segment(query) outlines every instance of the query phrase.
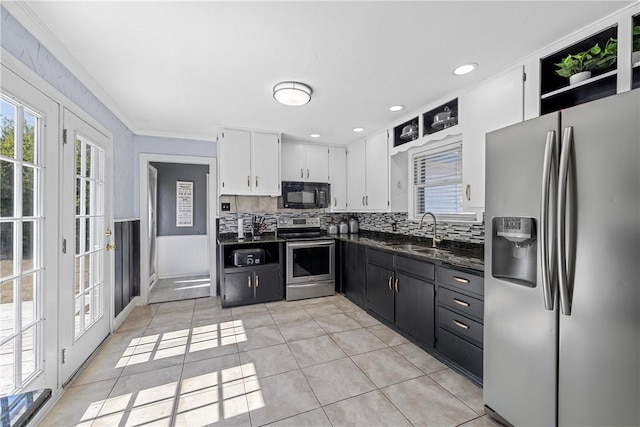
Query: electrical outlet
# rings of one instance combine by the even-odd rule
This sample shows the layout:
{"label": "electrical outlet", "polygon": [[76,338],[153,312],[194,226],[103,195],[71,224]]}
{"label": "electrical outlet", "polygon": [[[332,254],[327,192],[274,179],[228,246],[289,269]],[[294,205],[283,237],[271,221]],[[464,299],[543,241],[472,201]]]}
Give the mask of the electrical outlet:
{"label": "electrical outlet", "polygon": [[221,206],[221,210],[224,211],[230,211],[230,203],[222,203]]}

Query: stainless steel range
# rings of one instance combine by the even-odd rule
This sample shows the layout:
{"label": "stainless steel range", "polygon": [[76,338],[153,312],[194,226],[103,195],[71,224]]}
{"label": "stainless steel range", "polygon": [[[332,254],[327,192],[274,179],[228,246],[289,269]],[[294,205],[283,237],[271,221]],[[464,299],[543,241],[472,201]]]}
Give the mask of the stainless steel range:
{"label": "stainless steel range", "polygon": [[335,239],[324,234],[320,229],[320,217],[302,218],[279,217],[277,221],[277,230],[278,236],[286,240],[286,300],[290,301],[330,295],[335,294]]}

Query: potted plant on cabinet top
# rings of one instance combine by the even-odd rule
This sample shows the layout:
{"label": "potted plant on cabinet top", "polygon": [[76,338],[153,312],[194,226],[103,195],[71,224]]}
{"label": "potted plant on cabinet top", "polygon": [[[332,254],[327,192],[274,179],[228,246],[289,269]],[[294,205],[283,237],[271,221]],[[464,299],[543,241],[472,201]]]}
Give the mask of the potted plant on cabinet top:
{"label": "potted plant on cabinet top", "polygon": [[559,63],[554,64],[559,68],[555,73],[560,76],[569,78],[569,84],[574,85],[591,77],[591,71],[597,69],[604,69],[609,68],[616,62],[617,56],[617,40],[610,38],[603,50],[597,43],[588,50],[574,54],[569,54]]}
{"label": "potted plant on cabinet top", "polygon": [[633,27],[633,39],[632,60],[632,64],[635,64],[640,63],[640,25],[637,25]]}

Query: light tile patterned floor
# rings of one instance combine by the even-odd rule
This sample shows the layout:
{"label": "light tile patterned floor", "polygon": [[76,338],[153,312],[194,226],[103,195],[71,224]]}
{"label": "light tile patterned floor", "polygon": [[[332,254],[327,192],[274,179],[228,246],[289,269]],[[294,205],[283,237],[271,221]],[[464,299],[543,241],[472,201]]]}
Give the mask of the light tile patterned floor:
{"label": "light tile patterned floor", "polygon": [[206,297],[210,296],[210,286],[211,282],[209,276],[189,276],[187,277],[160,279],[154,284],[150,291],[149,300],[150,303],[157,303],[182,300]]}
{"label": "light tile patterned floor", "polygon": [[45,426],[104,426],[129,425],[178,426],[223,425],[256,426],[264,425],[297,426],[389,425],[470,426],[495,426],[483,413],[482,390],[373,318],[342,295],[302,301],[261,304],[223,310],[218,298],[203,298],[137,307],[116,333],[110,336],[40,425]]}

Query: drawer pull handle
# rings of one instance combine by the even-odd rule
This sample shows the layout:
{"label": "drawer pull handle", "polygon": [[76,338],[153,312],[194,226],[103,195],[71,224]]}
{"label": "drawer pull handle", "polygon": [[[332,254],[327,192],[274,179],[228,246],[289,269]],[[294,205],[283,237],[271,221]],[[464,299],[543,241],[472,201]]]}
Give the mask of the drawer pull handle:
{"label": "drawer pull handle", "polygon": [[470,304],[464,301],[458,300],[460,299],[453,298],[453,301],[457,304],[465,307],[469,307],[470,305]]}
{"label": "drawer pull handle", "polygon": [[392,291],[393,291],[392,286],[392,276],[389,276],[388,285],[389,290]]}
{"label": "drawer pull handle", "polygon": [[457,326],[463,329],[469,329],[469,326],[458,321],[454,320],[451,321]]}
{"label": "drawer pull handle", "polygon": [[464,283],[466,284],[470,282],[468,279],[462,278],[457,276],[453,276],[453,280],[458,281],[456,282]]}
{"label": "drawer pull handle", "polygon": [[395,280],[395,290],[396,294],[399,293],[398,287],[399,281],[399,280],[397,277]]}

